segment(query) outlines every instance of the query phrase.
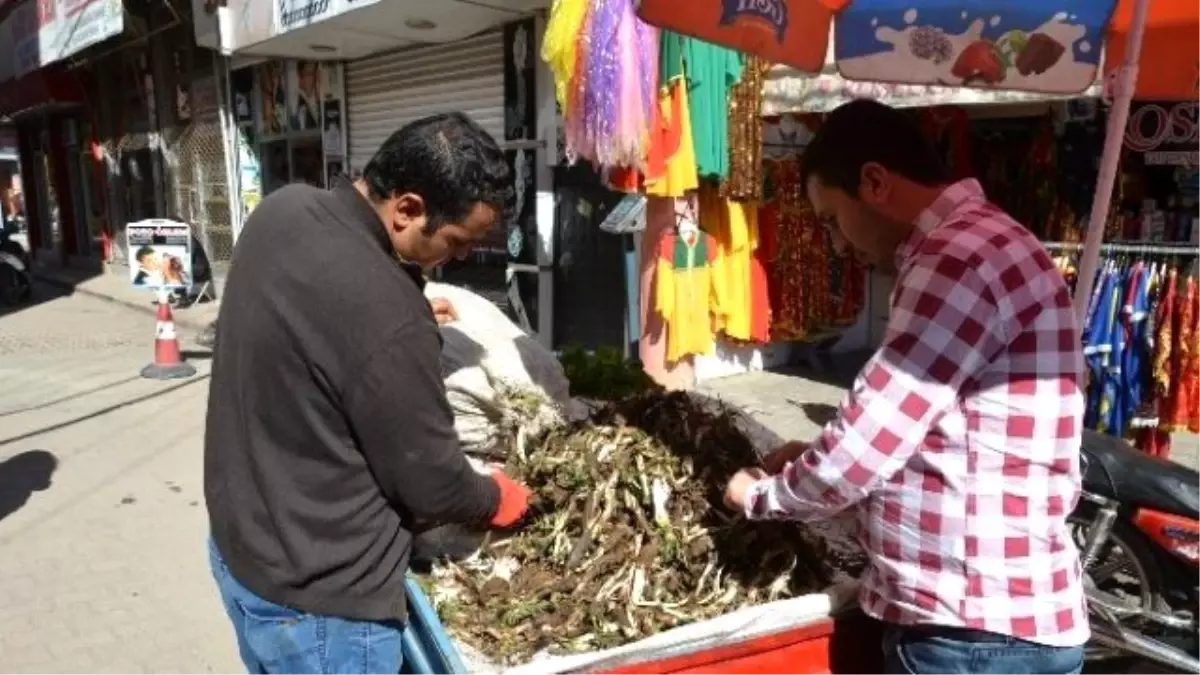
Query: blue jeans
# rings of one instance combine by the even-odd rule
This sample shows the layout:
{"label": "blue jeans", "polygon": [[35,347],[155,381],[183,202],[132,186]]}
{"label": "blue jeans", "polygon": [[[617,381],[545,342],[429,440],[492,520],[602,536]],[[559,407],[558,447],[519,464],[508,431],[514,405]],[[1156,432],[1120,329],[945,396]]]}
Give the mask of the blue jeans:
{"label": "blue jeans", "polygon": [[906,627],[885,624],[884,641],[885,673],[910,674],[940,673],[989,674],[1079,674],[1082,669],[1084,652],[1082,647],[1051,647],[996,634],[954,628],[930,626]]}
{"label": "blue jeans", "polygon": [[348,674],[399,673],[402,662],[402,637],[404,626],[401,622],[377,622],[353,620],[307,613],[270,602],[254,594],[234,579],[211,539],[209,543],[210,564],[226,610],[234,628],[241,657],[248,672],[257,674],[278,673],[344,673]]}

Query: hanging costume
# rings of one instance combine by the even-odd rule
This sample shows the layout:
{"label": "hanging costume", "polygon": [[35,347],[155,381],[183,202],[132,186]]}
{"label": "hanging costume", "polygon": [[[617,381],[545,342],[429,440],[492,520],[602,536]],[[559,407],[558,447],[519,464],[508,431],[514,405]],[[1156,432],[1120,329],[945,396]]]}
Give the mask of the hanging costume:
{"label": "hanging costume", "polygon": [[666,361],[669,365],[691,355],[711,353],[714,346],[714,321],[723,319],[723,301],[717,281],[718,245],[714,238],[703,232],[698,231],[690,236],[672,232],[663,236],[659,244],[656,278],[656,309],[666,325],[667,345]]}

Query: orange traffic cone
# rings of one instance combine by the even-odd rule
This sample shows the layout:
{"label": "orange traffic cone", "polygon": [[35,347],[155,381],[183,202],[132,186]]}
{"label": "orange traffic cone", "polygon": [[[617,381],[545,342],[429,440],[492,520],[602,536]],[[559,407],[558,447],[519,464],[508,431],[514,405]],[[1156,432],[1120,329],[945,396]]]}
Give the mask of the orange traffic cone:
{"label": "orange traffic cone", "polygon": [[179,342],[174,323],[169,302],[165,294],[160,294],[157,310],[157,316],[154,361],[141,370],[141,377],[161,380],[186,378],[196,374],[196,369],[183,360]]}

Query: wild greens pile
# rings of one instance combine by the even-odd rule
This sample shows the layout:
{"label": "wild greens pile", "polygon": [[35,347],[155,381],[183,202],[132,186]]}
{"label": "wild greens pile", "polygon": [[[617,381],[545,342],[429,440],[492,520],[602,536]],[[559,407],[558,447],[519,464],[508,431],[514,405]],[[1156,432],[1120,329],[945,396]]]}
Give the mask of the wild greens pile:
{"label": "wild greens pile", "polygon": [[640,364],[626,359],[620,350],[610,347],[601,347],[590,353],[579,346],[573,345],[563,349],[559,357],[570,386],[570,392],[573,397],[604,400],[617,400],[657,388],[656,384],[644,371]]}
{"label": "wild greens pile", "polygon": [[835,568],[841,567],[819,539],[800,526],[786,523],[750,523],[734,517],[722,504],[722,488],[734,471],[755,461],[754,451],[731,412],[684,394],[650,390],[601,407],[589,419],[549,433],[509,454],[507,470],[533,489],[534,496],[527,521],[508,538],[489,537],[478,556],[464,563],[438,565],[429,583],[436,608],[451,634],[500,665],[524,662],[538,652],[570,653],[617,646],[689,622],[715,617],[745,606],[817,591],[829,585]]}

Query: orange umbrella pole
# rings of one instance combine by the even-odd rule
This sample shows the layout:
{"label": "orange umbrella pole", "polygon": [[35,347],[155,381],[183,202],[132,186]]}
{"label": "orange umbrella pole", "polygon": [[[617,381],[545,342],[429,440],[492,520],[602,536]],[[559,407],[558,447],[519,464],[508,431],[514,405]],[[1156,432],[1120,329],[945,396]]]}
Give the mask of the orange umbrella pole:
{"label": "orange umbrella pole", "polygon": [[1113,101],[1107,123],[1106,140],[1081,258],[1074,307],[1081,329],[1085,321],[1093,289],[1105,227],[1123,148],[1124,136],[1136,83],[1143,36],[1151,0],[1136,0],[1124,60],[1117,74]]}

